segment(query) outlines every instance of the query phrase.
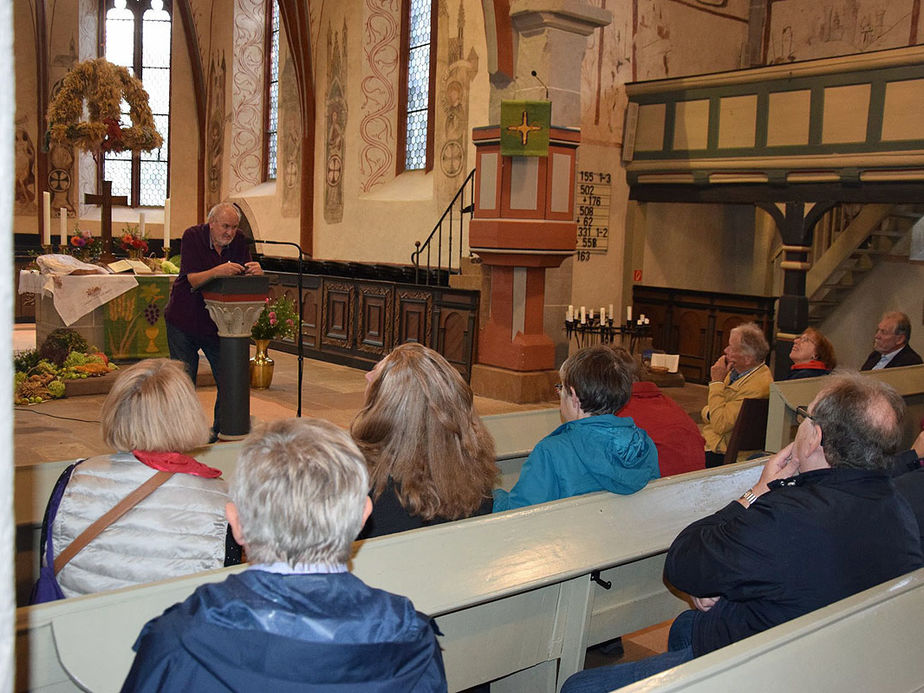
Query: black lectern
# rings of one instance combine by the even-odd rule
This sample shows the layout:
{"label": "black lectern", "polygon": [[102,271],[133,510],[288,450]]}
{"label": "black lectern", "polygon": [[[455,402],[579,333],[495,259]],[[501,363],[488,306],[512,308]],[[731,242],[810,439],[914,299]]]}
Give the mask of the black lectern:
{"label": "black lectern", "polygon": [[200,288],[210,315],[217,327],[220,340],[220,364],[219,383],[222,394],[221,407],[219,413],[219,438],[225,440],[240,439],[250,432],[249,350],[251,329],[263,307],[268,294],[269,278],[265,276],[240,276],[214,278]]}

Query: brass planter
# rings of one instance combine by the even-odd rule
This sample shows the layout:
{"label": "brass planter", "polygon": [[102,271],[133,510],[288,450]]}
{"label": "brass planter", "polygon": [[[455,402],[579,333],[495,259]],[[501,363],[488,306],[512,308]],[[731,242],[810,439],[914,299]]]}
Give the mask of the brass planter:
{"label": "brass planter", "polygon": [[253,339],[256,346],[256,353],[250,360],[250,384],[252,389],[266,389],[270,387],[272,381],[274,366],[274,361],[266,354],[271,340],[267,339]]}

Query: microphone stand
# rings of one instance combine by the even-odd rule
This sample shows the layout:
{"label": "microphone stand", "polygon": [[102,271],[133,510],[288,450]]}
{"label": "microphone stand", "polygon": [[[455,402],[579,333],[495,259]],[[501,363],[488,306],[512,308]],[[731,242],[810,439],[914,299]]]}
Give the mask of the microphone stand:
{"label": "microphone stand", "polygon": [[297,382],[297,410],[296,417],[301,418],[302,412],[303,360],[304,362],[302,331],[303,305],[303,258],[305,254],[300,245],[294,242],[263,240],[253,239],[251,242],[255,244],[284,245],[291,246],[297,249],[299,253],[297,282],[298,296],[298,314],[299,318],[297,346],[298,369]]}

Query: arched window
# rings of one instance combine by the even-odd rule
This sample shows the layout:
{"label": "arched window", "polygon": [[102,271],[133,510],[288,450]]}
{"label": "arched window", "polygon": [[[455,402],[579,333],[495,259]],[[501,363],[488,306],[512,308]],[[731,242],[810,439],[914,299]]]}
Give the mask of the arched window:
{"label": "arched window", "polygon": [[[103,35],[106,59],[113,63],[127,67],[132,74],[139,77],[149,95],[149,102],[158,132],[163,136],[164,144],[157,150],[135,154],[129,151],[104,154],[102,177],[112,181],[113,194],[127,196],[131,206],[162,206],[167,196],[169,118],[170,106],[171,24],[171,0],[105,0],[104,28]],[[122,101],[122,125],[131,125],[127,104]]]}
{"label": "arched window", "polygon": [[433,101],[436,60],[437,0],[403,0],[402,50],[401,91],[402,107],[399,112],[405,114],[404,128],[398,127],[398,173],[405,170],[433,169]]}
{"label": "arched window", "polygon": [[273,0],[267,4],[266,74],[265,115],[264,159],[266,163],[264,174],[264,180],[270,180],[275,179],[277,175],[277,145],[278,119],[279,47],[280,29],[278,4],[277,0]]}

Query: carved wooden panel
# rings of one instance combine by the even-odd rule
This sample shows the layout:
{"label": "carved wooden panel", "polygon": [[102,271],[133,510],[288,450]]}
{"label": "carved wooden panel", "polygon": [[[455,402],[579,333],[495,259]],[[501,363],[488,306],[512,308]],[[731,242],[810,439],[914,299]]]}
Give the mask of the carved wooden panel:
{"label": "carved wooden panel", "polygon": [[314,349],[319,348],[320,320],[320,287],[303,288],[302,325],[302,336],[304,343],[304,348],[310,348]]}
{"label": "carved wooden panel", "polygon": [[634,315],[645,313],[650,319],[654,347],[680,355],[680,369],[685,378],[693,382],[708,383],[710,366],[719,356],[727,343],[730,330],[741,323],[755,321],[770,338],[773,321],[775,298],[693,291],[655,287],[635,286],[633,290]]}
{"label": "carved wooden panel", "polygon": [[350,283],[325,280],[322,285],[322,325],[321,344],[349,349],[353,346],[352,318],[354,313],[355,287]]}
{"label": "carved wooden panel", "polygon": [[360,284],[358,288],[359,294],[359,307],[357,333],[357,348],[363,351],[382,356],[388,353],[393,346],[393,328],[394,292],[392,288],[385,284]]}
{"label": "carved wooden panel", "polygon": [[398,334],[395,343],[417,342],[427,346],[431,346],[431,318],[432,294],[419,290],[398,290]]}
{"label": "carved wooden panel", "polygon": [[439,341],[436,347],[445,358],[459,370],[468,381],[470,376],[471,352],[474,339],[473,332],[475,325],[475,314],[473,310],[467,309],[448,309],[444,307],[440,310],[439,319]]}

